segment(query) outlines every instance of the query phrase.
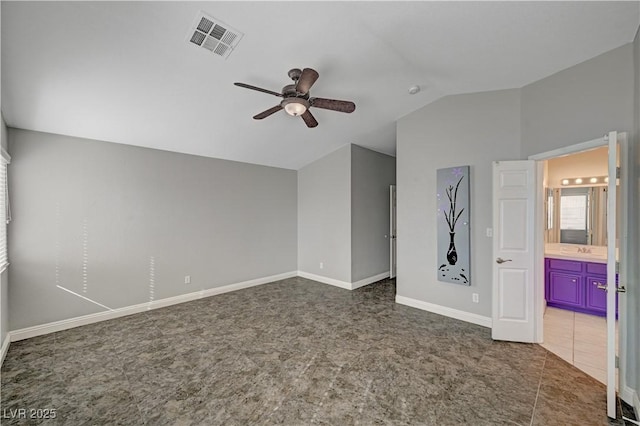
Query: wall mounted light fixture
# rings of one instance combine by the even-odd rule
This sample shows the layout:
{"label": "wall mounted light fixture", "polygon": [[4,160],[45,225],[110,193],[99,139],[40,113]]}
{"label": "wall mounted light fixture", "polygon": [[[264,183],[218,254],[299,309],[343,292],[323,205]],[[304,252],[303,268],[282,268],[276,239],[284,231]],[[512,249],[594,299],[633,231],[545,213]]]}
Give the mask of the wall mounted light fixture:
{"label": "wall mounted light fixture", "polygon": [[608,183],[608,176],[596,176],[594,177],[586,177],[570,178],[566,178],[561,180],[561,184],[564,186],[579,185],[583,185],[587,184],[592,185],[603,185]]}

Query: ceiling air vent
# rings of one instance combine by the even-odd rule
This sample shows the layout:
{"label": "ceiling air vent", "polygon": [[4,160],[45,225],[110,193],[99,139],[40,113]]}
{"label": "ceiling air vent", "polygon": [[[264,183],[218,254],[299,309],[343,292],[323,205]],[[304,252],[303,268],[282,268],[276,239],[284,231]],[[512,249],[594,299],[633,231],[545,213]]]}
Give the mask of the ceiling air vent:
{"label": "ceiling air vent", "polygon": [[208,15],[203,12],[199,12],[188,34],[187,39],[192,46],[205,49],[213,54],[224,58],[228,58],[238,44],[244,34],[219,20]]}

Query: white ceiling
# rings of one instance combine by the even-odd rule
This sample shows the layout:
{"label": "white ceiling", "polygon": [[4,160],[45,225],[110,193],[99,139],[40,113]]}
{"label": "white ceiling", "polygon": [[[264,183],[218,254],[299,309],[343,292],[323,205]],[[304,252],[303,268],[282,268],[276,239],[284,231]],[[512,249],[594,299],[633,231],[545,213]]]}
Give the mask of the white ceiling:
{"label": "white ceiling", "polygon": [[[167,2],[2,2],[2,110],[8,126],[286,168],[297,169],[345,144],[353,143],[395,155],[395,120],[445,95],[511,88],[517,88],[632,41],[640,21],[640,2]],[[277,91],[290,82],[286,72],[293,67],[316,69],[321,76],[312,89],[312,96],[352,100],[358,107],[352,115],[312,108],[320,126],[309,130],[301,120],[280,112],[259,122],[250,117],[280,102],[277,97],[233,86],[238,81]],[[186,42],[189,29],[200,10],[245,33],[244,38],[226,61]],[[406,90],[417,83],[423,91],[411,97]]]}

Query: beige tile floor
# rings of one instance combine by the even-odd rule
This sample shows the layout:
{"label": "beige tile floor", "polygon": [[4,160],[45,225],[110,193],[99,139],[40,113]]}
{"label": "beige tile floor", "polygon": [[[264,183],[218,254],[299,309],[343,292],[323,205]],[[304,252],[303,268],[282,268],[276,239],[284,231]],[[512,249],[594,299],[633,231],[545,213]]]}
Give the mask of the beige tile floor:
{"label": "beige tile floor", "polygon": [[[547,306],[544,317],[544,342],[542,346],[596,379],[602,383],[606,384],[606,319],[602,317],[574,312]],[[618,341],[618,326],[616,322],[616,348]]]}

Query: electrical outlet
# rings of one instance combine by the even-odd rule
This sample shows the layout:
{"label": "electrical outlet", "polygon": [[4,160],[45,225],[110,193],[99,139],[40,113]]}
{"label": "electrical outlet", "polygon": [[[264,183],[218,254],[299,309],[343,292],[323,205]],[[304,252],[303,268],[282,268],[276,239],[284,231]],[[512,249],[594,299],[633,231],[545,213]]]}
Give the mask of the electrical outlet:
{"label": "electrical outlet", "polygon": [[323,269],[324,265],[323,262],[320,262],[319,264],[319,268],[322,269]]}
{"label": "electrical outlet", "polygon": [[186,284],[190,284],[191,282],[191,277],[190,275],[186,275],[184,278],[184,283]]}
{"label": "electrical outlet", "polygon": [[493,236],[493,232],[492,228],[486,228],[486,235],[487,237],[491,237]]}
{"label": "electrical outlet", "polygon": [[479,294],[477,293],[473,293],[472,296],[472,301],[475,303],[479,303]]}

